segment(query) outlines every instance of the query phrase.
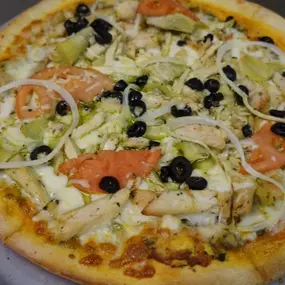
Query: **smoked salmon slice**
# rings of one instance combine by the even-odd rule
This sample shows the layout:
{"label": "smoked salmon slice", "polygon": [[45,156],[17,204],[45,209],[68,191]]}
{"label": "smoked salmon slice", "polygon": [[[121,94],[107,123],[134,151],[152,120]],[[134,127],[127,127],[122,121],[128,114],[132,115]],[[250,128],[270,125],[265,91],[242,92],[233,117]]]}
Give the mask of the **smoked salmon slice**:
{"label": "smoked salmon slice", "polygon": [[[111,176],[116,178],[119,182],[122,189],[127,185],[128,180],[134,177],[146,177],[157,165],[161,156],[161,152],[160,148],[155,150],[124,150],[116,152],[117,151],[101,151],[96,154],[87,154],[81,155],[74,159],[68,161],[64,163],[59,167],[59,171],[75,181],[72,185],[83,191],[93,193],[105,193],[99,186],[101,179],[106,176]],[[77,183],[77,180],[88,182],[89,187],[85,189],[86,183]]]}

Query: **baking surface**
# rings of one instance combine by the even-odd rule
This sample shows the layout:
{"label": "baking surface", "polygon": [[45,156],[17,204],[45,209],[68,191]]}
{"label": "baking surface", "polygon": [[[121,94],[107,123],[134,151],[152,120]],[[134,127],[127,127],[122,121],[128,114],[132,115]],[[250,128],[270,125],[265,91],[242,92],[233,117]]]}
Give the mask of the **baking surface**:
{"label": "baking surface", "polygon": [[[65,280],[47,272],[39,267],[35,266],[10,250],[0,245],[0,285],[74,285],[74,283]],[[7,0],[0,10],[0,26],[2,25],[25,9],[40,1],[38,0]],[[285,17],[285,0],[257,0],[252,2],[259,3],[271,9],[276,11]],[[279,285],[283,283],[277,282],[271,285]],[[1,0],[2,4],[5,0]]]}

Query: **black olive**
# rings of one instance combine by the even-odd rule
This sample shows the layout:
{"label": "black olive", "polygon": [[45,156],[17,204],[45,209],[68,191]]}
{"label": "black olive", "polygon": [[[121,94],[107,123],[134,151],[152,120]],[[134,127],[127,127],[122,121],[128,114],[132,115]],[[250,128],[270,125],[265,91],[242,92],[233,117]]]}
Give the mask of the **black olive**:
{"label": "black olive", "polygon": [[284,71],[281,73],[282,77],[285,77],[285,71]]}
{"label": "black olive", "polygon": [[220,253],[217,258],[217,260],[221,261],[219,262],[224,262],[226,259],[226,253]]}
{"label": "black olive", "polygon": [[284,137],[285,137],[285,123],[278,122],[276,123],[273,125],[272,124],[271,130],[274,134]]}
{"label": "black olive", "polygon": [[76,24],[73,22],[69,20],[67,20],[66,22],[65,20],[64,26],[67,34],[70,35],[76,32]]}
{"label": "black olive", "polygon": [[90,13],[90,9],[87,5],[83,4],[79,4],[76,9],[76,16],[88,16]]}
{"label": "black olive", "polygon": [[30,157],[31,160],[37,160],[41,154],[47,155],[51,153],[53,151],[50,149],[51,148],[45,145],[41,145],[43,146],[40,146],[36,148],[31,152]]}
{"label": "black olive", "polygon": [[189,177],[186,179],[186,183],[191,190],[203,190],[207,187],[208,183],[206,179],[202,177],[197,177],[191,176],[193,177]]}
{"label": "black olive", "polygon": [[212,34],[207,34],[204,38],[203,42],[206,43],[208,41],[212,42],[214,38],[214,35]]}
{"label": "black olive", "polygon": [[191,116],[192,115],[192,111],[191,107],[187,105],[182,109],[178,109],[176,105],[175,105],[171,107],[171,113],[174,117],[179,118],[177,117],[182,117]]}
{"label": "black olive", "polygon": [[236,81],[237,77],[237,74],[235,70],[229,65],[228,65],[222,69],[224,70],[223,71],[228,79],[232,81]]}
{"label": "black olive", "polygon": [[116,91],[120,91],[122,92],[127,88],[128,84],[123,80],[120,80],[115,84],[114,89]]}
{"label": "black olive", "polygon": [[106,33],[100,33],[99,35],[99,33],[95,35],[95,39],[98,44],[103,45],[110,44],[113,40],[113,35],[108,32],[104,32]]}
{"label": "black olive", "polygon": [[259,40],[266,43],[273,44],[274,46],[275,43],[273,39],[267,36],[262,36],[264,37],[259,37]]}
{"label": "black olive", "polygon": [[105,32],[109,32],[112,28],[112,25],[106,21],[102,19],[98,18],[94,20],[90,25],[95,31],[96,33],[100,34]]}
{"label": "black olive", "polygon": [[233,16],[228,16],[225,21],[226,22],[228,22],[235,19],[234,18]]}
{"label": "black olive", "polygon": [[218,102],[223,100],[224,99],[224,95],[220,92],[216,93],[213,93],[214,99],[215,101],[219,101]]}
{"label": "black olive", "polygon": [[121,92],[119,91],[106,91],[102,94],[101,98],[114,98],[119,100],[122,105],[123,102],[123,96]]}
{"label": "black olive", "polygon": [[105,176],[100,180],[99,185],[100,189],[101,189],[107,192],[112,194],[115,193],[120,190],[120,185],[118,181],[115,177],[109,176]]}
{"label": "black olive", "polygon": [[211,92],[215,92],[214,93],[218,91],[220,88],[220,84],[218,80],[214,79],[208,79],[204,84],[205,88]]}
{"label": "black olive", "polygon": [[[244,105],[243,100],[243,99],[240,95],[235,92],[235,98],[238,105]],[[239,85],[238,87],[247,95],[249,95],[249,91],[247,87],[243,85]]]}
{"label": "black olive", "polygon": [[66,101],[61,101],[57,104],[56,109],[56,113],[61,116],[66,116],[70,110],[70,108]]}
{"label": "black olive", "polygon": [[147,83],[149,78],[148,75],[144,75],[139,77],[138,77],[134,83],[135,84],[140,87],[143,88]]}
{"label": "black olive", "polygon": [[204,86],[201,80],[197,78],[193,78],[189,79],[189,80],[185,82],[186,87],[187,86],[193,90],[199,91],[203,91],[204,90]]}
{"label": "black olive", "polygon": [[284,118],[285,118],[285,110],[277,110],[273,109],[269,111],[270,115],[275,117]]}
{"label": "black olive", "polygon": [[169,180],[170,176],[170,172],[171,172],[169,167],[167,166],[165,166],[161,168],[160,176],[160,180],[164,183],[167,183]]}
{"label": "black olive", "polygon": [[140,117],[145,113],[147,109],[146,105],[143,101],[139,100],[135,101],[134,100],[131,104],[130,102],[130,109],[132,113],[136,118]]}
{"label": "black olive", "polygon": [[140,101],[142,99],[143,95],[139,92],[135,90],[131,89],[128,95],[128,100],[130,105],[131,104],[136,101]]}
{"label": "black olive", "polygon": [[186,45],[188,43],[184,40],[179,40],[178,42],[177,40],[177,45],[181,47]]}
{"label": "black olive", "polygon": [[184,182],[191,174],[192,172],[192,166],[190,162],[184,157],[182,156],[178,156],[173,160],[169,166],[170,172],[170,178],[174,181],[180,183]]}
{"label": "black olive", "polygon": [[152,149],[152,148],[160,146],[160,142],[154,141],[150,141],[149,144],[148,149]]}
{"label": "black olive", "polygon": [[146,123],[141,121],[136,121],[135,123],[128,128],[127,133],[128,137],[141,137],[146,133],[147,127]]}
{"label": "black olive", "polygon": [[75,28],[76,32],[78,32],[87,27],[89,23],[87,19],[85,18],[81,18],[83,19],[79,19],[75,24]]}
{"label": "black olive", "polygon": [[257,236],[263,236],[265,233],[266,232],[265,229],[261,229],[263,230],[259,230],[256,232]]}
{"label": "black olive", "polygon": [[221,101],[216,99],[220,98],[215,93],[211,93],[211,94],[205,97],[204,100],[203,104],[206,109],[211,109],[213,107],[218,107],[219,105],[219,101]]}
{"label": "black olive", "polygon": [[246,125],[242,127],[242,130],[244,137],[248,138],[246,137],[251,137],[253,133],[252,129],[251,129],[250,125],[246,124],[248,125]]}

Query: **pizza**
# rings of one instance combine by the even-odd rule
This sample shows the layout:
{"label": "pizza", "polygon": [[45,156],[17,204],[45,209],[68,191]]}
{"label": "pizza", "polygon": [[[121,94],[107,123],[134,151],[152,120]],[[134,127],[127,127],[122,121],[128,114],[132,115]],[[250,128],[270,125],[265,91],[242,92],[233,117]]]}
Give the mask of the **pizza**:
{"label": "pizza", "polygon": [[0,235],[4,244],[31,261],[51,272],[81,284],[176,284],[247,285],[268,284],[285,274],[285,53],[284,18],[256,4],[240,0],[124,0],[43,0],[11,22],[0,33],[0,170]]}

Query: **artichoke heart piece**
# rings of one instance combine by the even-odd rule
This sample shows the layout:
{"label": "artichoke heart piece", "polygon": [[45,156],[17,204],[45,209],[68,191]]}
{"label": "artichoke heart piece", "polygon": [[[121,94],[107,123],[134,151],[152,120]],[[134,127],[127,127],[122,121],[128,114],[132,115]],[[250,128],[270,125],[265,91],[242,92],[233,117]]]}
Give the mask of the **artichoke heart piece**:
{"label": "artichoke heart piece", "polygon": [[[31,199],[37,207],[38,210],[42,210],[50,201],[51,199],[48,193],[42,184],[41,184],[39,179],[34,171],[32,167],[24,167],[26,168],[8,169],[4,170],[5,174],[6,174],[14,181],[18,184],[21,189],[21,192],[31,198]],[[24,159],[20,155],[16,155],[11,161],[20,161]]]}
{"label": "artichoke heart piece", "polygon": [[202,146],[196,143],[192,142],[180,142],[182,143],[178,143],[177,147],[181,150],[184,156],[192,163],[196,161],[204,160],[210,156],[209,152]]}
{"label": "artichoke heart piece", "polygon": [[121,208],[125,205],[128,200],[130,194],[130,190],[126,189],[122,189],[113,195],[107,195],[85,206],[65,214],[56,221],[51,222],[50,227],[50,231],[54,234],[54,238],[58,241],[66,241],[79,234],[83,234],[87,232],[92,227],[96,225],[102,225],[107,223],[119,215]]}
{"label": "artichoke heart piece", "polygon": [[195,29],[201,27],[199,28],[205,27],[205,24],[199,21],[196,21],[182,14],[178,14],[166,15],[168,16],[154,17],[148,17],[146,21],[148,25],[152,25],[159,28],[167,30],[172,30],[187,33],[192,33]]}
{"label": "artichoke heart piece", "polygon": [[79,32],[75,35],[71,37],[64,41],[57,44],[55,52],[53,53],[51,57],[53,61],[61,65],[73,65],[85,51],[88,47],[89,46],[89,42],[90,36],[91,38],[94,33],[93,29],[92,27],[88,27]]}
{"label": "artichoke heart piece", "polygon": [[283,69],[284,69],[284,65],[278,62],[274,62],[268,63],[264,62],[262,59],[258,58],[248,55],[245,55],[241,58],[240,63],[240,69],[241,73],[245,75],[251,80],[258,82],[265,82],[269,80],[269,79],[273,77],[274,73]]}
{"label": "artichoke heart piece", "polygon": [[48,126],[48,122],[47,119],[43,118],[38,118],[40,119],[36,119],[28,123],[23,125],[21,129],[22,132],[25,136],[38,141],[43,139],[43,136],[45,131]]}
{"label": "artichoke heart piece", "polygon": [[268,182],[261,182],[263,183],[259,183],[258,187],[257,187],[255,195],[256,195],[259,201],[262,206],[270,206],[274,205],[277,200],[281,200],[284,199],[284,193],[276,186]]}
{"label": "artichoke heart piece", "polygon": [[193,191],[185,190],[183,191],[166,191],[161,194],[158,198],[154,200],[143,210],[143,214],[148,215],[157,216],[161,216],[169,214],[172,215],[181,215],[188,214],[206,212],[204,211],[219,212],[219,205],[216,192],[207,190],[201,191]]}

